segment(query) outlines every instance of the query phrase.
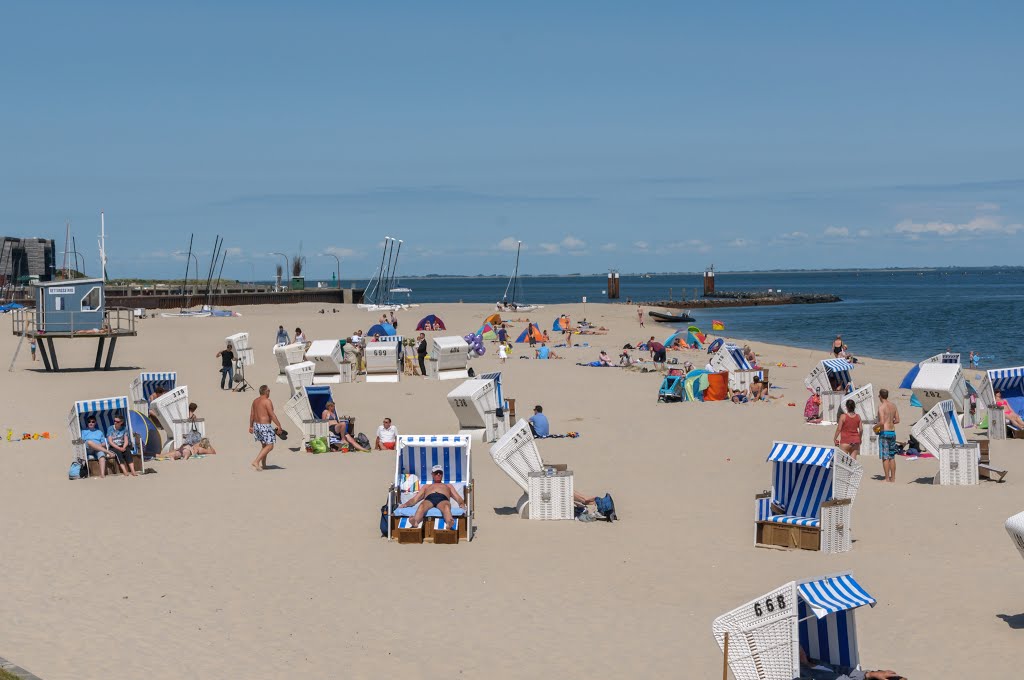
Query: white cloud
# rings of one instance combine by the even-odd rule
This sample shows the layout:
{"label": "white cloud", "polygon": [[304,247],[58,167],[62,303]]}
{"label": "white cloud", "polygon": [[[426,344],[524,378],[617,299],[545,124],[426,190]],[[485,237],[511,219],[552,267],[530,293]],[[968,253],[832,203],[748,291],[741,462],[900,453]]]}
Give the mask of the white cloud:
{"label": "white cloud", "polygon": [[793,231],[789,232],[780,234],[777,238],[780,240],[794,241],[797,240],[805,240],[810,236],[806,233],[801,231]]}
{"label": "white cloud", "polygon": [[238,247],[227,247],[224,251],[226,255],[233,258],[243,256],[243,250]]}
{"label": "white cloud", "polygon": [[349,248],[330,246],[323,251],[327,254],[334,255],[340,258],[352,258],[357,257],[361,254],[357,251]]}
{"label": "white cloud", "polygon": [[935,221],[927,222],[915,222],[911,220],[904,220],[895,226],[894,232],[916,238],[925,235],[933,235],[943,237],[958,237],[974,235],[1011,235],[1024,230],[1024,225],[1018,223],[1006,224],[997,216],[988,215],[976,217],[965,223],[956,223]]}
{"label": "white cloud", "polygon": [[709,252],[711,248],[710,244],[700,239],[690,239],[690,240],[667,243],[665,248],[670,250],[690,252],[705,253]]}
{"label": "white cloud", "polygon": [[541,255],[551,255],[560,253],[560,248],[559,244],[551,243],[540,243],[539,246]]}
{"label": "white cloud", "polygon": [[600,250],[604,252],[615,252],[618,248],[617,244],[613,243],[606,243],[600,246]]}
{"label": "white cloud", "polygon": [[[517,250],[519,243],[514,237],[506,237],[497,244],[497,248],[502,251],[509,252],[514,252]],[[524,245],[523,249],[525,249]]]}
{"label": "white cloud", "polygon": [[870,238],[873,234],[872,230],[866,229],[861,229],[857,231],[857,236],[861,238]]}
{"label": "white cloud", "polygon": [[728,246],[736,248],[744,248],[749,247],[755,245],[755,242],[742,238],[737,238],[728,242]]}
{"label": "white cloud", "polygon": [[567,235],[561,242],[560,244],[568,250],[581,250],[586,247],[586,243],[582,240],[578,239],[571,235]]}
{"label": "white cloud", "polygon": [[634,248],[641,251],[647,251],[649,248],[649,243],[645,241],[634,241],[633,244]]}
{"label": "white cloud", "polygon": [[831,226],[824,229],[823,233],[827,237],[848,238],[850,233],[848,228],[844,227],[837,227]]}

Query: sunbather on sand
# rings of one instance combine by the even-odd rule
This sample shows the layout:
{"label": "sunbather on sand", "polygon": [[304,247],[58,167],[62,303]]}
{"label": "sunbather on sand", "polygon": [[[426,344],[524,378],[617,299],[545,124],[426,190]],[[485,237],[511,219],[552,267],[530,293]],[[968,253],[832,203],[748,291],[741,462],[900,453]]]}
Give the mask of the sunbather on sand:
{"label": "sunbather on sand", "polygon": [[599,354],[598,360],[601,366],[612,366],[611,358],[603,349]]}
{"label": "sunbather on sand", "polygon": [[431,471],[432,482],[422,486],[419,492],[398,507],[403,508],[419,504],[411,522],[413,528],[418,528],[422,523],[425,515],[430,509],[435,508],[441,512],[447,526],[452,526],[453,520],[451,509],[451,501],[455,502],[458,507],[466,503],[452,484],[442,482],[444,471],[442,465],[434,465]]}
{"label": "sunbather on sand", "polygon": [[801,646],[799,651],[800,669],[800,677],[812,680],[902,680],[902,676],[891,670],[864,671],[853,668],[824,663],[817,660],[810,659]]}

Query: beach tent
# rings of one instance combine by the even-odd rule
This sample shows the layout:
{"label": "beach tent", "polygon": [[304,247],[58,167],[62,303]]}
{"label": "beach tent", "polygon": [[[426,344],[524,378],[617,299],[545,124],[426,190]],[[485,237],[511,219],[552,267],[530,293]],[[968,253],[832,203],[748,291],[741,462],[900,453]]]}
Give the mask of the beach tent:
{"label": "beach tent", "polygon": [[560,332],[564,330],[561,322],[562,322],[563,317],[556,317],[552,325],[552,331]]}
{"label": "beach tent", "polygon": [[687,332],[682,330],[677,330],[665,339],[663,343],[666,348],[670,348],[678,340],[681,344],[686,344],[687,340]]}
{"label": "beach tent", "polygon": [[704,349],[705,337],[702,333],[695,333],[692,331],[687,331],[687,335],[686,342],[688,346],[697,349]]}
{"label": "beach tent", "polygon": [[502,320],[500,314],[495,313],[485,318],[484,323],[486,324],[488,323],[497,326],[501,324]]}
{"label": "beach tent", "polygon": [[145,414],[136,410],[130,410],[128,415],[132,431],[139,440],[139,448],[144,455],[149,456],[153,456],[159,454],[162,449],[162,439],[155,423]]}
{"label": "beach tent", "polygon": [[388,337],[397,335],[396,329],[389,323],[385,323],[381,324],[376,324],[369,329],[366,334],[366,337],[371,338],[377,335],[384,337]]}
{"label": "beach tent", "polygon": [[496,341],[498,338],[495,328],[490,323],[486,323],[476,331],[476,335],[481,337],[485,341]]}
{"label": "beach tent", "polygon": [[569,316],[564,314],[554,319],[552,326],[552,331],[561,332],[571,330],[571,321]]}
{"label": "beach tent", "polygon": [[701,345],[703,345],[707,342],[706,335],[697,327],[692,325],[687,328],[688,332],[693,334],[696,339],[698,340]]}
{"label": "beach tent", "polygon": [[712,627],[715,639],[724,654],[728,635],[728,665],[736,680],[790,680],[801,676],[799,657],[802,648],[809,657],[834,665],[857,667],[860,663],[854,610],[865,605],[875,607],[876,601],[854,578],[850,571],[830,576],[790,582],[716,618]]}
{"label": "beach tent", "polygon": [[718,338],[711,343],[707,348],[707,354],[713,354],[721,348],[724,343],[724,338]]}
{"label": "beach tent", "polygon": [[529,342],[531,338],[536,342],[544,342],[545,340],[543,334],[536,323],[531,323],[518,337],[515,342],[520,343]]}
{"label": "beach tent", "polygon": [[447,330],[443,320],[432,314],[426,316],[420,320],[416,327],[416,331],[426,331]]}
{"label": "beach tent", "polygon": [[683,381],[683,401],[704,401],[704,393],[709,388],[708,372],[702,369],[697,369],[689,372]]}

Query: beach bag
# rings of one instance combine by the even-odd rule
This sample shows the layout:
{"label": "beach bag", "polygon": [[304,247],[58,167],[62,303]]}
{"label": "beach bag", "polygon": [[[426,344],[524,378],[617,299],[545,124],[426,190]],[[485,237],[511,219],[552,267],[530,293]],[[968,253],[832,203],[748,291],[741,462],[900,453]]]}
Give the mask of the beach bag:
{"label": "beach bag", "polygon": [[69,470],[69,479],[73,480],[78,479],[83,479],[88,477],[88,464],[83,458],[75,458],[71,464]]}
{"label": "beach bag", "polygon": [[380,531],[382,537],[387,537],[388,533],[388,508],[387,504],[381,506]]}
{"label": "beach bag", "polygon": [[475,370],[471,367],[469,367],[467,373],[468,377],[471,378],[475,377]]}
{"label": "beach bag", "polygon": [[358,444],[363,448],[369,448],[370,444],[368,437],[364,433],[360,432],[355,438]]}
{"label": "beach bag", "polygon": [[192,429],[186,433],[185,438],[185,443],[189,445],[194,445],[198,444],[202,441],[203,437],[193,423]]}
{"label": "beach bag", "polygon": [[614,503],[610,494],[606,494],[602,497],[597,497],[595,500],[595,504],[599,513],[605,517],[610,522],[617,518]]}
{"label": "beach bag", "polygon": [[314,454],[323,453],[327,452],[328,448],[328,444],[325,438],[320,437],[312,440],[311,445],[312,451]]}

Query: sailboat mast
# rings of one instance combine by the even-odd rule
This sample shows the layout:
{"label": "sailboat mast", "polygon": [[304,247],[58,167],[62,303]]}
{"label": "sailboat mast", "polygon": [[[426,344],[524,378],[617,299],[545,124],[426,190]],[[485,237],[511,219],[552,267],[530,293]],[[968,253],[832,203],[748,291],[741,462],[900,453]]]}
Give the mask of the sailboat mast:
{"label": "sailboat mast", "polygon": [[105,249],[105,223],[104,212],[101,210],[101,232],[99,240],[99,251],[101,267],[101,276],[105,283],[107,280],[107,259]]}
{"label": "sailboat mast", "polygon": [[400,253],[403,242],[400,238],[398,241],[398,248],[396,252],[394,263],[391,273],[387,288],[387,304],[391,305],[391,289],[394,285]]}
{"label": "sailboat mast", "polygon": [[391,237],[386,235],[382,251],[382,260],[377,272],[377,276],[374,283],[371,295],[371,300],[375,305],[377,302],[377,296],[379,289],[381,279],[384,269],[384,261],[387,253],[388,243],[391,239]]}
{"label": "sailboat mast", "polygon": [[518,273],[520,256],[521,246],[521,241],[517,241],[517,253],[513,277],[513,286],[511,302],[516,303],[516,298],[518,279]]}
{"label": "sailboat mast", "polygon": [[190,307],[191,298],[191,294],[187,291],[189,270],[191,259],[194,234],[190,234],[190,242],[188,252],[186,258],[186,271],[183,285],[185,296],[184,303],[186,304],[179,310],[183,312]]}
{"label": "sailboat mast", "polygon": [[390,279],[392,266],[392,261],[395,249],[395,243],[398,239],[391,238],[390,243],[390,247],[387,260],[387,267],[382,282],[381,296],[383,300],[383,304],[388,304],[388,299],[389,295],[388,288],[388,283]]}

